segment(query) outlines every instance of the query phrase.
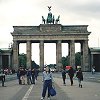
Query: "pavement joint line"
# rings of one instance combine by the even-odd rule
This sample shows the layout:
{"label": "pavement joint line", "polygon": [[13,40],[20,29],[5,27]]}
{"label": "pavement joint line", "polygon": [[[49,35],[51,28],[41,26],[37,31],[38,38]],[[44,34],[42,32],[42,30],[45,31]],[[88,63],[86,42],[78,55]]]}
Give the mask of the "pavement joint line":
{"label": "pavement joint line", "polygon": [[29,94],[30,94],[32,90],[34,85],[31,85],[30,87],[23,98],[21,99],[23,100],[27,100],[29,96]]}

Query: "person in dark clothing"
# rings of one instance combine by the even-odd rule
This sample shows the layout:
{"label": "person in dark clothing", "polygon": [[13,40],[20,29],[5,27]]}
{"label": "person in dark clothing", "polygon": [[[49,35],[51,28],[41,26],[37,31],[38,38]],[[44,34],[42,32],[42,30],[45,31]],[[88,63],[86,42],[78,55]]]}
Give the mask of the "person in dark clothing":
{"label": "person in dark clothing", "polygon": [[32,84],[32,78],[31,80],[32,76],[32,72],[31,69],[27,69],[27,74],[26,72],[27,78],[27,84],[29,84],[27,85]]}
{"label": "person in dark clothing", "polygon": [[25,69],[21,68],[20,70],[20,74],[21,84],[25,85],[25,76],[26,72]]}
{"label": "person in dark clothing", "polygon": [[66,70],[64,69],[63,68],[62,73],[63,84],[66,85],[66,81],[65,83],[66,77]]}
{"label": "person in dark clothing", "polygon": [[18,69],[17,74],[17,76],[19,84],[21,84],[20,72],[20,69]]}
{"label": "person in dark clothing", "polygon": [[35,71],[36,70],[32,69],[32,84],[35,84]]}
{"label": "person in dark clothing", "polygon": [[74,74],[74,70],[71,66],[69,70],[68,69],[68,74],[70,78],[71,86],[73,85],[73,80]]}
{"label": "person in dark clothing", "polygon": [[37,81],[38,72],[39,71],[35,68],[34,67],[35,78]]}
{"label": "person in dark clothing", "polygon": [[5,74],[0,74],[0,79],[2,82],[2,86],[4,87],[5,78]]}
{"label": "person in dark clothing", "polygon": [[80,87],[82,88],[82,84],[81,81],[83,81],[83,74],[80,67],[76,73],[76,77],[78,78],[79,86]]}

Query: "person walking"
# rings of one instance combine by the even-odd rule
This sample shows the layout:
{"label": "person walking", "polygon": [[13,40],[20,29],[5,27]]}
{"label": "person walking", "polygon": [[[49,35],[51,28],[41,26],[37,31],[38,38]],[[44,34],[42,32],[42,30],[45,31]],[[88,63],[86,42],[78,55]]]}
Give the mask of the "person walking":
{"label": "person walking", "polygon": [[20,71],[20,67],[17,72],[17,76],[19,84],[21,84],[21,79],[20,76],[21,78]]}
{"label": "person walking", "polygon": [[43,73],[43,88],[41,100],[44,100],[45,99],[47,88],[48,90],[48,100],[50,100],[50,90],[52,87],[52,73],[50,72],[50,68],[48,67],[46,67],[44,72]]}
{"label": "person walking", "polygon": [[65,83],[66,77],[66,72],[65,68],[62,70],[62,74],[63,84],[66,85],[66,81]]}
{"label": "person walking", "polygon": [[91,68],[92,71],[92,74],[95,74],[95,66],[92,66],[92,70]]}
{"label": "person walking", "polygon": [[73,85],[73,80],[74,74],[74,70],[71,66],[69,70],[68,69],[68,74],[70,78],[71,86]]}
{"label": "person walking", "polygon": [[76,77],[78,78],[79,86],[80,87],[82,88],[82,82],[80,81],[83,81],[83,74],[80,67],[79,69],[78,67],[78,71],[76,73]]}
{"label": "person walking", "polygon": [[21,68],[20,70],[20,74],[21,84],[24,85],[25,85],[25,76],[26,72],[24,68]]}
{"label": "person walking", "polygon": [[0,73],[0,79],[2,82],[2,86],[4,87],[5,78],[5,74],[4,73]]}
{"label": "person walking", "polygon": [[28,69],[27,70],[27,74],[26,72],[27,78],[27,82],[28,86],[30,84],[32,84],[32,72],[30,68]]}
{"label": "person walking", "polygon": [[38,72],[39,71],[35,68],[34,67],[35,77],[36,81],[37,80]]}
{"label": "person walking", "polygon": [[35,84],[35,71],[33,67],[32,72],[32,84]]}

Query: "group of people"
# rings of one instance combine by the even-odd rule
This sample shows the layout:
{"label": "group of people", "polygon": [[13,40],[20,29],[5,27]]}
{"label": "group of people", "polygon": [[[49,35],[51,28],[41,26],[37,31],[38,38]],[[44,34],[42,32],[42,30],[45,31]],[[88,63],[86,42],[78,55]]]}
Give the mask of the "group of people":
{"label": "group of people", "polygon": [[[35,80],[37,80],[38,72],[38,70],[34,68],[30,69],[29,67],[29,69],[25,69],[21,67],[21,68],[18,69],[17,75],[19,82],[19,84],[24,85],[27,83],[28,84],[35,84]],[[27,80],[25,80],[26,77]]]}
{"label": "group of people", "polygon": [[[51,88],[52,90],[53,84],[53,79],[52,72],[51,72],[49,67],[47,66],[46,66],[43,72],[43,81],[42,79],[43,83],[43,87],[41,100],[44,100],[46,95],[47,89],[48,91],[48,95],[47,93],[48,100],[50,100],[51,95],[50,92]],[[36,69],[29,69],[25,70],[24,68],[20,68],[17,73],[18,78],[19,80],[19,84],[25,84],[25,75],[27,78],[27,84],[35,84],[35,80],[37,79],[38,73]],[[76,77],[78,78],[79,86],[80,87],[82,88],[82,83],[81,82],[83,79],[83,74],[81,70],[81,68],[78,68],[77,72],[76,73]],[[73,79],[75,71],[74,70],[71,66],[70,69],[68,71],[69,79],[70,77],[71,87],[73,84]],[[66,69],[63,69],[62,74],[63,82],[64,86],[66,84],[65,79],[66,81],[66,72],[67,74]]]}
{"label": "group of people", "polygon": [[[73,79],[75,72],[73,68],[71,67],[67,70],[69,71],[66,71],[65,67],[62,71],[62,74],[63,84],[66,85],[66,73],[68,73],[69,79],[70,77],[71,87],[73,84]],[[81,81],[83,81],[83,74],[81,68],[82,67],[77,68],[76,75],[77,79],[78,77],[79,87],[83,88],[82,87],[82,85]]]}
{"label": "group of people", "polygon": [[[48,95],[48,100],[50,100],[50,89],[52,88],[53,80],[52,74],[49,67],[46,67],[43,73],[43,88],[41,100],[44,100],[45,99],[47,88],[48,90],[48,94],[47,97]],[[70,68],[67,72],[65,68],[64,68],[62,72],[63,84],[66,85],[66,81],[65,83],[66,77],[66,73],[68,73],[70,79],[71,85],[72,87],[73,83],[73,79],[75,72],[73,68],[71,66]],[[77,68],[76,75],[77,79],[78,77],[79,87],[83,88],[82,87],[82,85],[81,81],[83,81],[83,74],[81,68],[82,67]]]}

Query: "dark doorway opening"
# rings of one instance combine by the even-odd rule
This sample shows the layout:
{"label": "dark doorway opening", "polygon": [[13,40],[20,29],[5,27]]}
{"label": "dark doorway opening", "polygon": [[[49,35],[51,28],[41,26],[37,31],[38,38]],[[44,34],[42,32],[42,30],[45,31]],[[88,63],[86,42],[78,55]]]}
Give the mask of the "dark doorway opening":
{"label": "dark doorway opening", "polygon": [[8,68],[8,55],[3,55],[2,58],[2,65],[3,69]]}
{"label": "dark doorway opening", "polygon": [[95,66],[95,70],[96,72],[100,72],[100,54],[94,54],[93,57],[93,62],[94,60],[93,65]]}

